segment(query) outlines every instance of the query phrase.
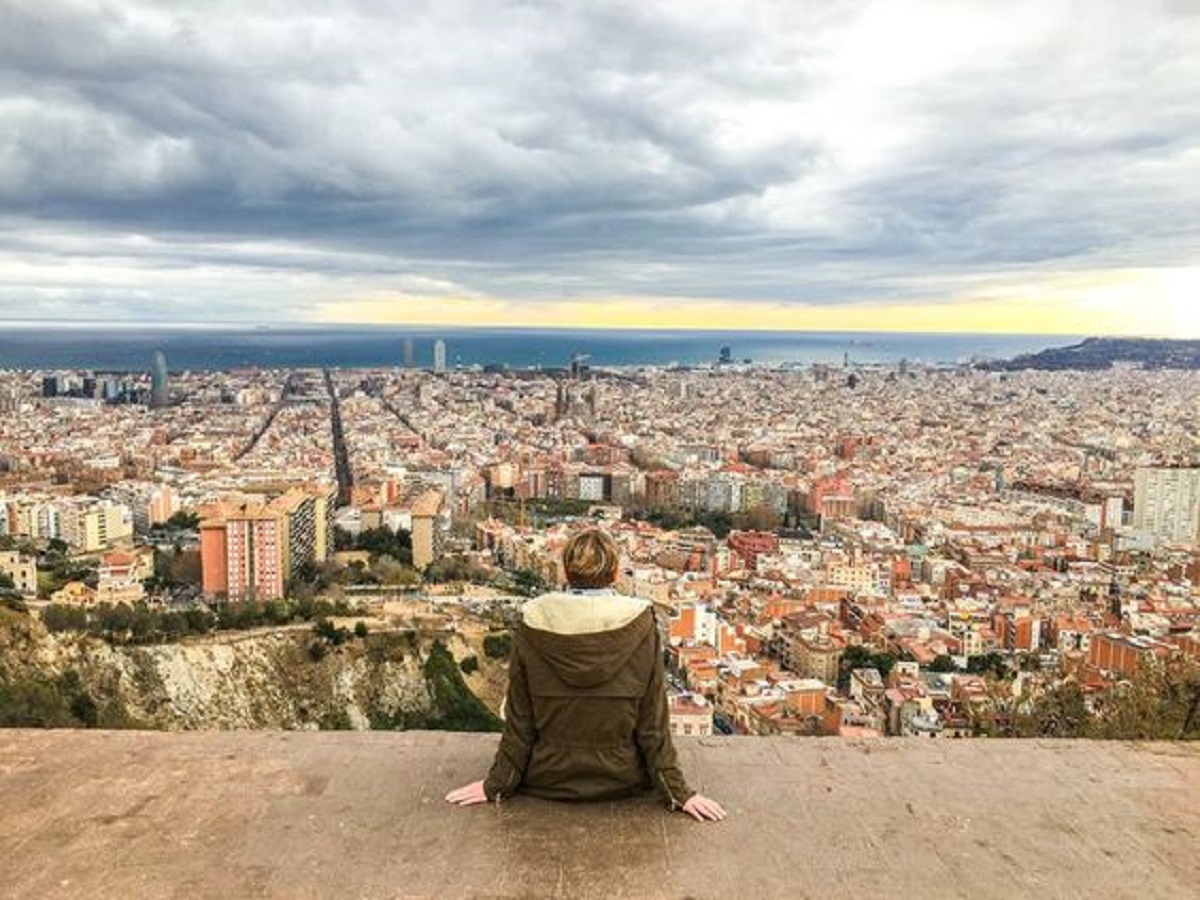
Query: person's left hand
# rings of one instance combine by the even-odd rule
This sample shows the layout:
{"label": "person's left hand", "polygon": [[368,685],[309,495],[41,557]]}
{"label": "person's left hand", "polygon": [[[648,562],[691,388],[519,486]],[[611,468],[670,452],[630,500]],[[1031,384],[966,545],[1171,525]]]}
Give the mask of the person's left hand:
{"label": "person's left hand", "polygon": [[682,806],[682,811],[690,815],[698,821],[721,821],[727,816],[726,812],[720,804],[714,800],[699,794],[695,794]]}
{"label": "person's left hand", "polygon": [[478,780],[451,791],[445,797],[445,801],[461,806],[467,806],[487,802],[483,780]]}

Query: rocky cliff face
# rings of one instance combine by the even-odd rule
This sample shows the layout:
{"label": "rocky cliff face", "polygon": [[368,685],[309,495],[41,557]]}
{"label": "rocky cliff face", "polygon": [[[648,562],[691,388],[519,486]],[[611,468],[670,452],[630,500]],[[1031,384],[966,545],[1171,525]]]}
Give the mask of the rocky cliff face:
{"label": "rocky cliff face", "polygon": [[[399,729],[413,727],[454,727],[448,704],[473,715],[477,726],[492,715],[475,693],[492,698],[491,711],[495,711],[496,682],[504,680],[502,670],[458,635],[421,635],[412,631],[378,632],[333,647],[316,639],[309,627],[224,633],[167,644],[117,647],[95,637],[46,633],[33,618],[9,614],[0,624],[0,685],[70,685],[66,704],[101,710],[108,721],[169,730],[212,729]],[[464,679],[456,662],[475,655],[481,669]]]}

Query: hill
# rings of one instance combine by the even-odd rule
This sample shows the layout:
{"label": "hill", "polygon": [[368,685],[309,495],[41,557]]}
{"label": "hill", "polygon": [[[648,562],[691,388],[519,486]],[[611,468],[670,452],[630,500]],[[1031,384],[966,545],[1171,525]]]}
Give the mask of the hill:
{"label": "hill", "polygon": [[1028,369],[1045,370],[1101,370],[1111,368],[1114,363],[1135,364],[1147,369],[1200,369],[1200,340],[1177,340],[1134,338],[1089,338],[1078,344],[1022,355],[1010,360],[991,361],[980,366],[987,371],[1012,371]]}
{"label": "hill", "polygon": [[219,633],[172,642],[135,646],[115,644],[83,633],[48,633],[33,615],[0,608],[0,725],[32,727],[93,727],[180,730],[216,729],[393,730],[424,728],[451,730],[496,730],[500,723],[476,693],[493,699],[499,666],[459,634],[425,634],[411,629],[383,631],[329,640],[309,627],[298,627]]}

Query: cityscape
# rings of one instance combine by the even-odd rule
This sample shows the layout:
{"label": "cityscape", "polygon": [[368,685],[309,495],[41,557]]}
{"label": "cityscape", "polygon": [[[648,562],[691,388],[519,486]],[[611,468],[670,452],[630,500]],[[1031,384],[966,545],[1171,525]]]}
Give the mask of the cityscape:
{"label": "cityscape", "polygon": [[1200,6],[1200,0],[742,0],[521,1],[0,0],[0,896],[19,898],[526,898],[1195,897],[1200,880]]}
{"label": "cityscape", "polygon": [[[499,712],[508,624],[526,596],[565,584],[560,551],[573,530],[598,523],[621,544],[619,592],[652,601],[666,640],[672,730],[678,734],[950,737],[1019,736],[1193,737],[1200,727],[1194,688],[1200,645],[1200,371],[1119,364],[1102,372],[913,363],[768,366],[739,361],[726,345],[704,366],[594,367],[579,353],[552,369],[447,366],[447,341],[435,340],[430,368],[415,367],[413,339],[403,341],[390,368],[172,371],[163,353],[153,353],[144,372],[0,371],[0,578],[10,606],[40,614],[50,644],[81,639],[139,646],[212,641],[230,627],[277,638],[279,624],[327,639],[336,654],[347,636],[393,632],[460,641],[451,654],[491,715]],[[282,720],[287,727],[390,727],[378,715],[356,710],[319,721]],[[1125,697],[1175,689],[1133,721]],[[160,727],[203,727],[212,721],[150,717]],[[93,686],[101,703],[122,692]]]}

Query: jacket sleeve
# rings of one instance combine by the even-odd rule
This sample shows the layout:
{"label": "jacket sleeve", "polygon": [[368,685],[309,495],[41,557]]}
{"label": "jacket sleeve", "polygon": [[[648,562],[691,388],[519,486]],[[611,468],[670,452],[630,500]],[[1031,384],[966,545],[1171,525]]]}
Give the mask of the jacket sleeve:
{"label": "jacket sleeve", "polygon": [[504,709],[505,720],[501,740],[492,766],[483,785],[488,800],[512,796],[520,785],[526,769],[535,737],[532,702],[524,665],[521,656],[521,639],[514,635],[509,664],[509,680]]}
{"label": "jacket sleeve", "polygon": [[653,645],[654,658],[648,688],[639,705],[637,729],[637,741],[655,787],[666,805],[673,810],[680,809],[695,792],[689,788],[680,769],[669,726],[669,712],[665,683],[662,645],[658,627],[655,623]]}

